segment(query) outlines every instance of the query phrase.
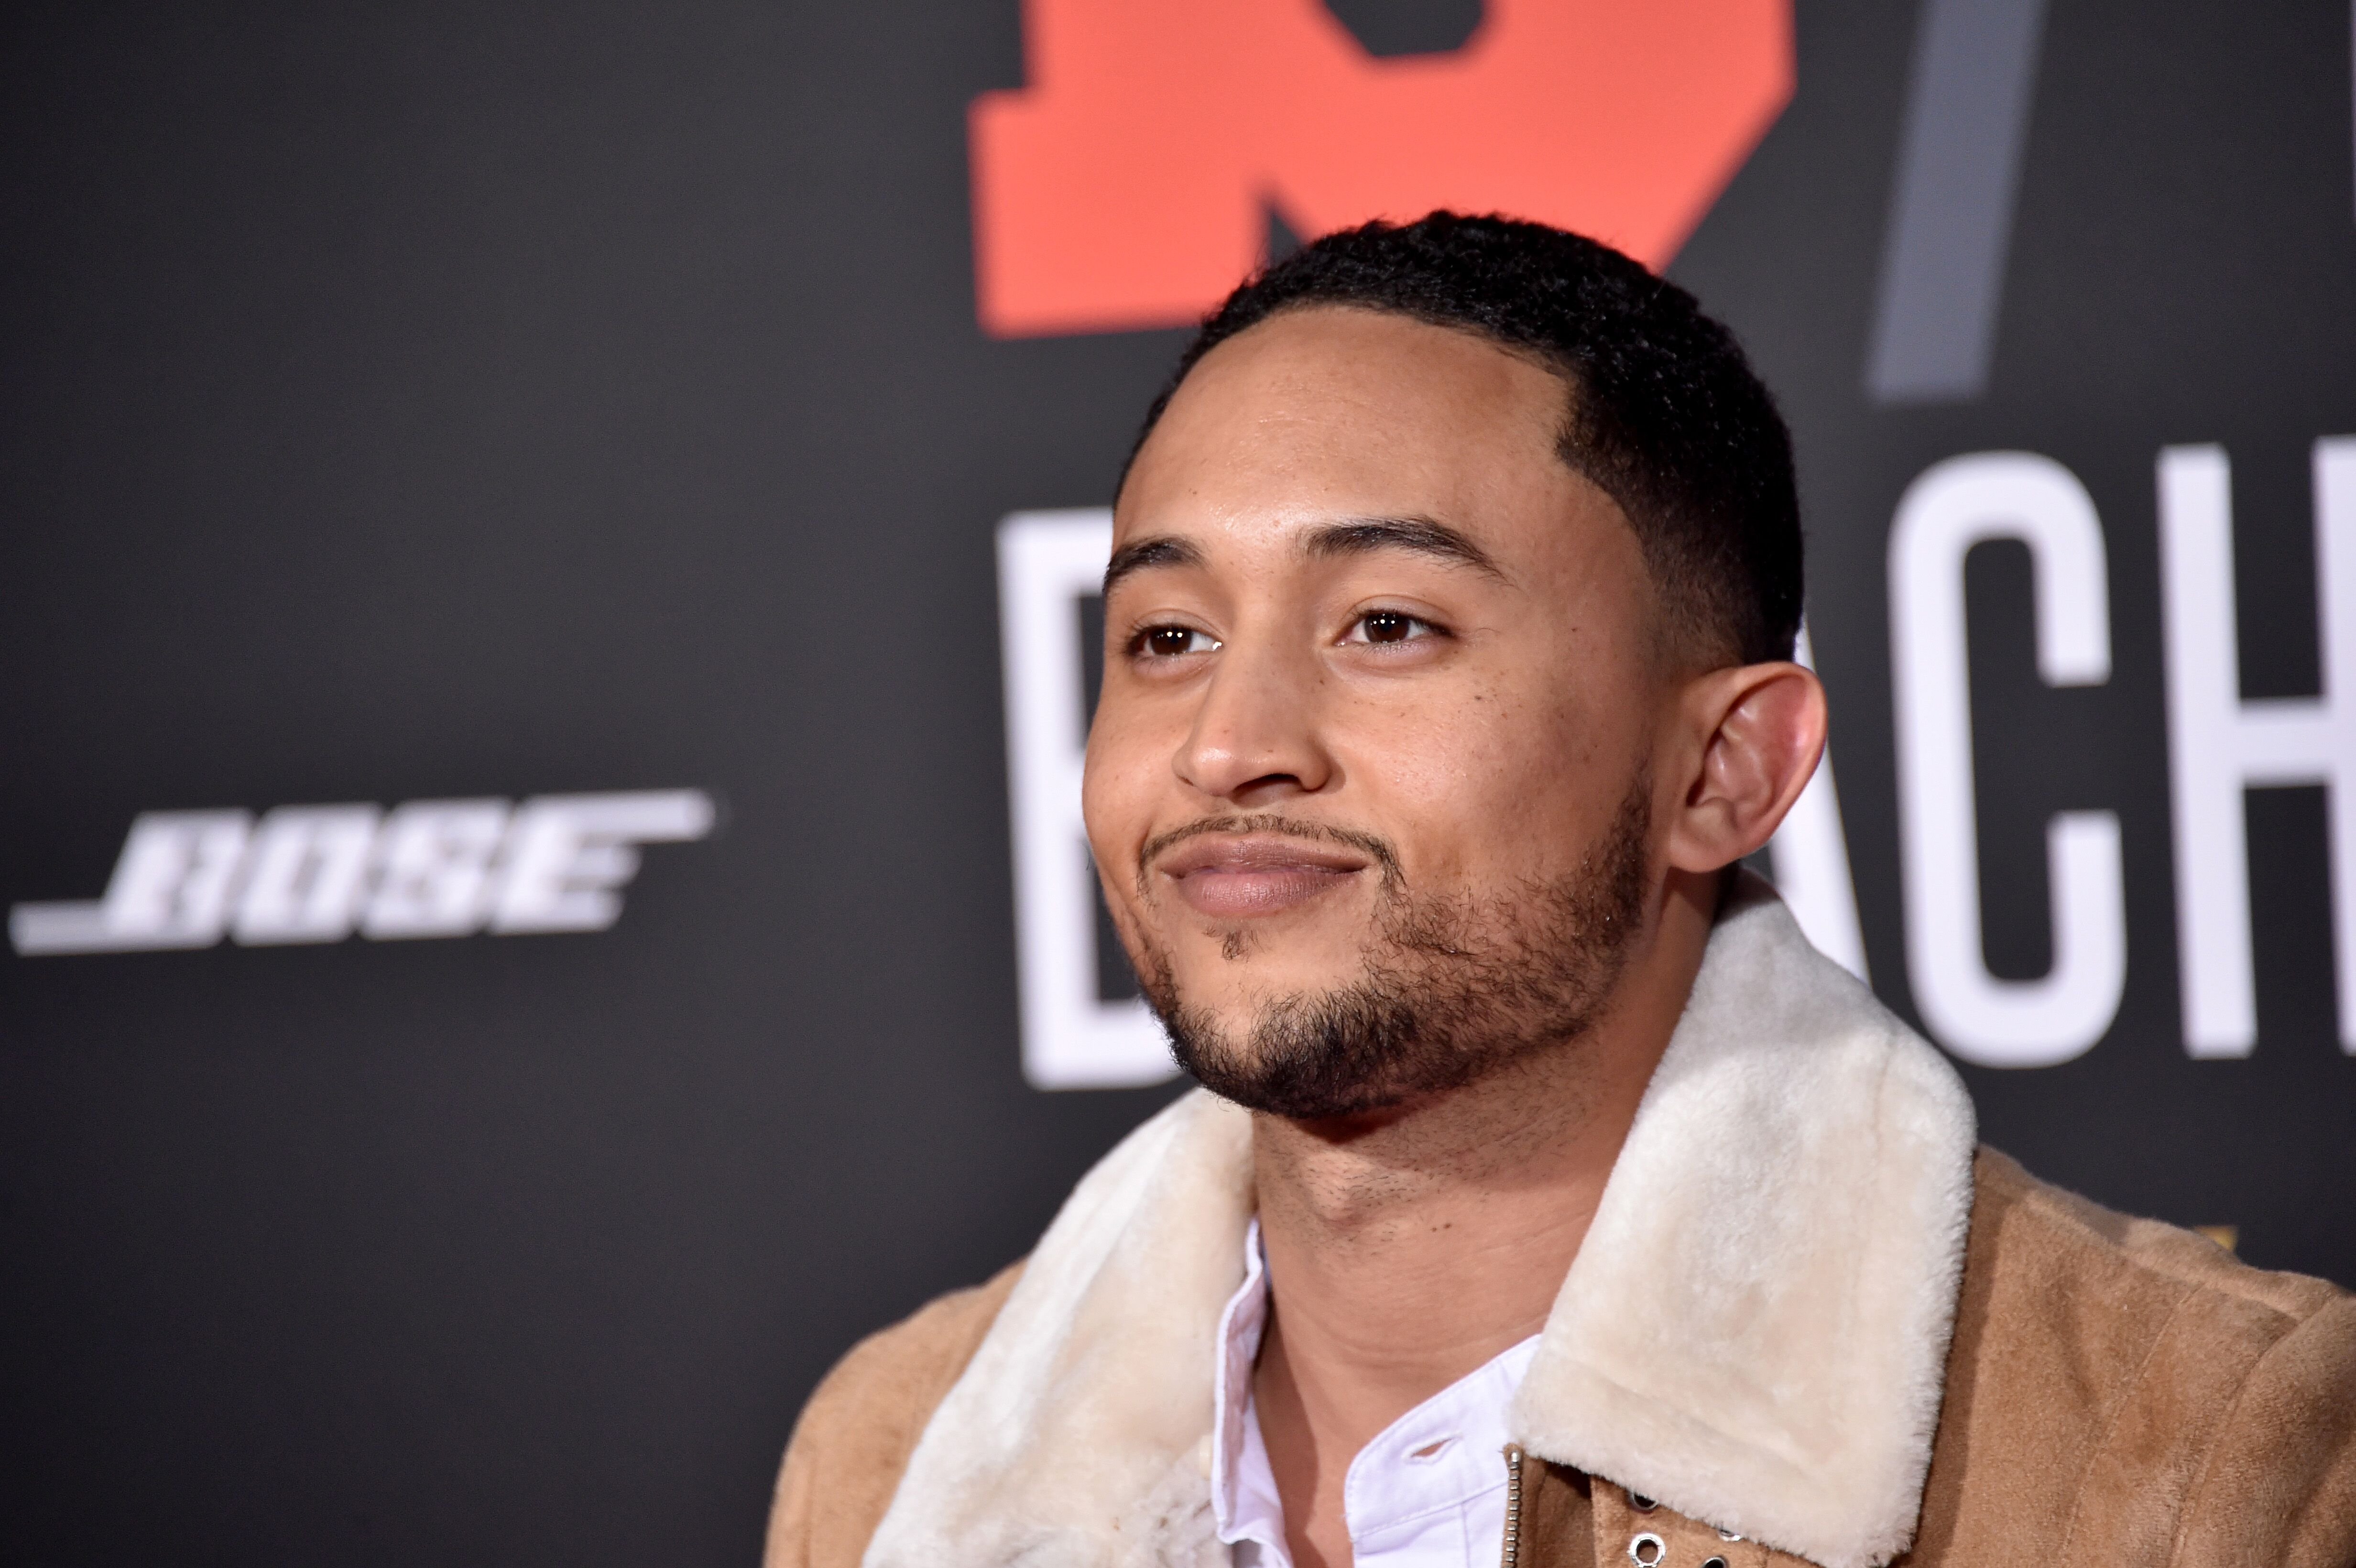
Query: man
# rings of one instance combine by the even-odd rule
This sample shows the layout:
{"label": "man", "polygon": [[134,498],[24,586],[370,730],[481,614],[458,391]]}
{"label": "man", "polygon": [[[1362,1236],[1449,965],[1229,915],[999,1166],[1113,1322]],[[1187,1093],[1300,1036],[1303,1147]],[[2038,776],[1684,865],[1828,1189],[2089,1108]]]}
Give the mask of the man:
{"label": "man", "polygon": [[1786,432],[1736,345],[1680,291],[1606,248],[1536,225],[1442,215],[1330,236],[1237,290],[1185,355],[1121,482],[1107,586],[1105,681],[1087,753],[1087,827],[1112,914],[1180,1061],[1202,1083],[1089,1173],[1025,1263],[865,1342],[812,1397],[786,1458],[768,1546],[772,1568],[953,1564],[1691,1565],[2356,1563],[2356,1301],[2323,1282],[2248,1270],[2198,1236],[2101,1211],[1976,1147],[1969,1101],[1944,1059],[1807,944],[1772,891],[1736,866],[1765,843],[1815,768],[1826,730],[1822,688],[1791,656],[1801,605],[1800,532]]}

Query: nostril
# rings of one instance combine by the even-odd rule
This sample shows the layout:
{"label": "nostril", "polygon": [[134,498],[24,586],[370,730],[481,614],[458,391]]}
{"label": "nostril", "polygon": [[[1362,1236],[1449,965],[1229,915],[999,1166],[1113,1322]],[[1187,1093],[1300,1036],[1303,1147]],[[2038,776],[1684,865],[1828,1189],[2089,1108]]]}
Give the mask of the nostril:
{"label": "nostril", "polygon": [[1269,773],[1258,776],[1228,792],[1230,798],[1242,805],[1306,793],[1306,786],[1297,775],[1287,773]]}

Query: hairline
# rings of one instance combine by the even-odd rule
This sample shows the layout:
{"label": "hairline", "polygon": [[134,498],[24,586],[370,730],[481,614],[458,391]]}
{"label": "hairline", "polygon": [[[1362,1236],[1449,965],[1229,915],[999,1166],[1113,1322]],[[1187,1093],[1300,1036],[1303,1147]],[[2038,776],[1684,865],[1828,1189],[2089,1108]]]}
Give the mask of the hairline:
{"label": "hairline", "polygon": [[1184,360],[1179,374],[1157,399],[1121,469],[1112,500],[1116,510],[1136,462],[1178,394],[1204,360],[1221,347],[1285,316],[1317,310],[1355,311],[1408,320],[1465,336],[1555,377],[1565,388],[1563,419],[1552,445],[1556,458],[1609,501],[1615,515],[1635,541],[1654,600],[1650,654],[1661,667],[1699,673],[1745,663],[1738,633],[1699,623],[1670,587],[1655,560],[1655,549],[1625,499],[1590,460],[1582,441],[1583,417],[1592,406],[1586,380],[1579,365],[1566,353],[1493,331],[1479,323],[1376,300],[1304,294],[1279,302],[1254,320],[1222,336]]}

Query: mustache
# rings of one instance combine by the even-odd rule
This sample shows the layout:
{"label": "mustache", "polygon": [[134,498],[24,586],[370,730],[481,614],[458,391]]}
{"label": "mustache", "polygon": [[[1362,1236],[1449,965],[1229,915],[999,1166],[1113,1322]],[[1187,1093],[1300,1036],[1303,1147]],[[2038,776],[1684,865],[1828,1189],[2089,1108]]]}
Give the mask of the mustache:
{"label": "mustache", "polygon": [[1226,814],[1203,818],[1150,837],[1138,854],[1137,878],[1141,895],[1146,891],[1148,872],[1153,861],[1173,847],[1196,837],[1211,835],[1238,836],[1262,834],[1344,846],[1364,854],[1379,869],[1385,891],[1396,891],[1403,880],[1398,856],[1387,841],[1375,835],[1272,813]]}

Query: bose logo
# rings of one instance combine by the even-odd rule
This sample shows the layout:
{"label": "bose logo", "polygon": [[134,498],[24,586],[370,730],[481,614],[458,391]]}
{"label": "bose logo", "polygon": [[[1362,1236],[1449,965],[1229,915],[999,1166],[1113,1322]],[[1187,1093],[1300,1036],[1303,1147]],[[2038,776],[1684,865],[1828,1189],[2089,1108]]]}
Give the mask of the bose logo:
{"label": "bose logo", "polygon": [[412,801],[387,812],[371,804],[280,806],[256,821],[245,810],[150,811],[134,818],[102,899],[18,904],[9,913],[10,942],[20,955],[204,948],[227,935],[244,946],[333,943],[358,933],[373,940],[605,930],[619,918],[622,889],[638,869],[637,844],[699,840],[712,829],[715,807],[701,790],[539,795],[516,805],[496,798]]}

